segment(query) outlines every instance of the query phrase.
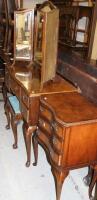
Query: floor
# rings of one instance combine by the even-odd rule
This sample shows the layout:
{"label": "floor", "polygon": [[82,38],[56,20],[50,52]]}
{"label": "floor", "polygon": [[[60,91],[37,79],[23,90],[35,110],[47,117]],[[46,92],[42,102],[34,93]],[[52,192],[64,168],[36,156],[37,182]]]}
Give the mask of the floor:
{"label": "floor", "polygon": [[[5,128],[6,122],[6,118],[4,112],[3,106],[3,102],[0,102],[0,200],[51,200],[55,200],[55,189],[53,177],[51,173],[50,166],[47,161],[46,158],[45,154],[42,148],[40,146],[39,149],[39,158],[38,165],[39,166],[35,167],[32,165],[28,168],[25,167],[26,157],[26,155],[24,143],[22,132],[22,123],[19,124],[18,129],[18,134],[19,138],[18,149],[14,150],[12,148],[13,139],[12,132],[11,130],[6,130]],[[84,169],[75,170],[71,171],[69,175],[64,182],[61,196],[61,200],[89,200],[88,195],[88,188],[84,185],[83,181],[83,177],[87,174],[87,168],[82,168]],[[32,150],[32,163],[33,161],[33,148]]]}

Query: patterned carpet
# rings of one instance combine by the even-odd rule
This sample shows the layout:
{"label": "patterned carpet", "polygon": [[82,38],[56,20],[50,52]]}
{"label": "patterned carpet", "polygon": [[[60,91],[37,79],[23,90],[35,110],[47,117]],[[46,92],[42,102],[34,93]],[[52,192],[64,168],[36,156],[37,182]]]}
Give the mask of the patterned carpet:
{"label": "patterned carpet", "polygon": [[[0,102],[0,200],[51,200],[55,200],[55,190],[54,181],[53,177],[51,173],[50,166],[47,161],[46,158],[45,154],[42,148],[40,146],[39,149],[39,158],[38,165],[37,167],[33,167],[32,165],[28,168],[25,167],[26,157],[26,155],[24,143],[22,131],[22,124],[19,124],[18,129],[18,134],[19,140],[18,149],[13,151],[12,147],[13,139],[12,130],[6,130],[5,128],[6,122],[6,118],[4,113],[3,102]],[[61,200],[89,200],[88,195],[88,188],[84,185],[83,181],[83,177],[87,174],[87,168],[82,168],[84,169],[80,169],[71,171],[69,175],[64,182],[61,196]],[[33,148],[32,150],[32,163],[33,161]]]}

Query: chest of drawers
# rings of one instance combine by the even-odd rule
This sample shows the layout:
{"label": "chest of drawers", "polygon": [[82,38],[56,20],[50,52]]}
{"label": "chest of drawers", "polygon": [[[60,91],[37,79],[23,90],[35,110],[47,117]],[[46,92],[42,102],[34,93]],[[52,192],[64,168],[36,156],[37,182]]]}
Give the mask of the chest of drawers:
{"label": "chest of drawers", "polygon": [[97,163],[97,111],[97,107],[91,103],[85,98],[76,92],[71,93],[51,94],[41,96],[40,104],[39,119],[38,125],[38,129],[35,134],[33,139],[36,162],[33,164],[37,164],[37,145],[34,145],[40,143],[43,148],[44,148],[51,165],[52,171],[56,181],[56,188],[57,200],[60,200],[61,189],[63,181],[69,172],[69,170],[91,165],[95,166]]}

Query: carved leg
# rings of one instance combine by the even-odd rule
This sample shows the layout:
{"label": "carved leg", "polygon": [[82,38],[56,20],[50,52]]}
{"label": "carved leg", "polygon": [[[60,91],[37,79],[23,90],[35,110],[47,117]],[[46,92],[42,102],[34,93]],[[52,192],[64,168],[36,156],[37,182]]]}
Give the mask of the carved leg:
{"label": "carved leg", "polygon": [[[27,124],[23,121],[23,125],[22,126],[24,139],[26,150],[27,153],[27,148],[26,135],[27,128]],[[27,160],[28,162],[28,159]],[[27,163],[26,164],[27,166]]]}
{"label": "carved leg", "polygon": [[26,152],[27,151],[26,138],[26,124],[23,120],[23,125],[22,126],[24,139],[26,148]]}
{"label": "carved leg", "polygon": [[97,181],[96,184],[94,196],[94,200],[97,200]]}
{"label": "carved leg", "polygon": [[13,133],[14,139],[13,149],[15,149],[19,146],[17,146],[18,141],[17,132],[17,122],[11,113],[11,124]]}
{"label": "carved leg", "polygon": [[27,158],[26,167],[29,167],[30,166],[31,154],[31,141],[32,133],[36,130],[36,126],[29,126],[26,124],[25,123],[27,122],[24,122],[23,128],[24,127],[23,129],[24,137],[26,148],[27,154]]}
{"label": "carved leg", "polygon": [[84,184],[87,186],[89,186],[91,182],[94,170],[93,169],[90,165],[88,169],[88,174],[83,178]]}
{"label": "carved leg", "polygon": [[34,160],[33,166],[36,166],[37,165],[38,157],[38,142],[36,138],[37,136],[37,129],[34,133],[33,138],[32,136],[32,141],[34,154],[35,162]]}
{"label": "carved leg", "polygon": [[95,184],[97,180],[97,166],[95,166],[93,170],[94,170],[93,176],[89,187],[89,197],[91,200],[95,198],[92,197],[92,191]]}
{"label": "carved leg", "polygon": [[22,130],[23,129],[24,142],[25,142],[26,149],[27,151],[26,139],[26,133],[25,135],[26,131],[26,124],[23,120]]}
{"label": "carved leg", "polygon": [[6,129],[10,129],[10,116],[9,112],[10,110],[8,105],[7,104],[6,102],[5,109],[5,113],[7,118],[7,122]]}
{"label": "carved leg", "polygon": [[52,172],[54,176],[56,189],[56,200],[60,200],[62,187],[64,181],[67,176],[68,176],[69,172],[70,171],[59,171],[52,167]]}

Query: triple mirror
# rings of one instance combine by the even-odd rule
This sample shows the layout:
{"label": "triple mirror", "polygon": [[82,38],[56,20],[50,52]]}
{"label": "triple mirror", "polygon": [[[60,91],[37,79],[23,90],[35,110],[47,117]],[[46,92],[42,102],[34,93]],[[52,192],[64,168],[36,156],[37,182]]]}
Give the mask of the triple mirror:
{"label": "triple mirror", "polygon": [[[15,40],[14,49],[14,60],[16,61],[30,61],[30,64],[27,64],[27,69],[31,69],[31,73],[32,81],[33,83],[33,79],[39,83],[39,87],[42,88],[44,83],[55,78],[56,70],[57,55],[58,37],[59,17],[59,10],[49,1],[47,1],[42,4],[37,10],[36,15],[34,15],[34,9],[32,10],[15,11],[15,27],[14,36]],[[34,36],[34,41],[33,38],[33,34]],[[24,62],[24,66],[26,62]]]}

